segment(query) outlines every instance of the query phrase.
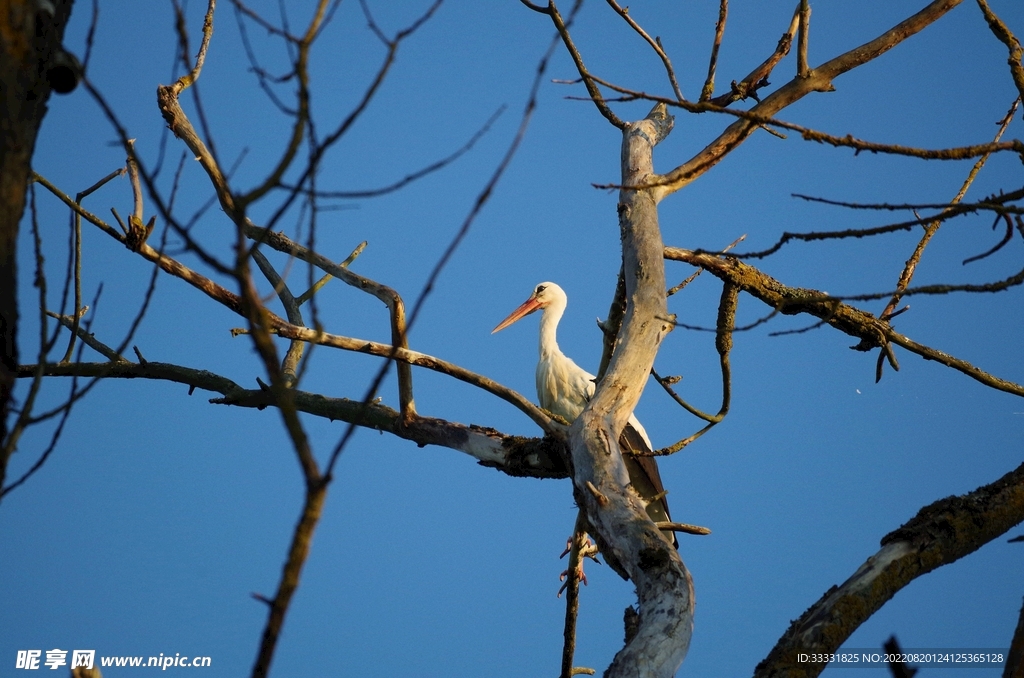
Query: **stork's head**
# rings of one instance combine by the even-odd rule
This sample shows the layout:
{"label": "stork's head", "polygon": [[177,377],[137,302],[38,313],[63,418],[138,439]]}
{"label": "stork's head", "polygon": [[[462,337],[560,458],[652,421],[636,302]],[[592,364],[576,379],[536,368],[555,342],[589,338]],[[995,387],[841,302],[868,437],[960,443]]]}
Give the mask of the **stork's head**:
{"label": "stork's head", "polygon": [[538,284],[529,298],[515,310],[492,331],[493,334],[509,326],[524,317],[540,309],[545,309],[549,307],[560,307],[564,309],[567,299],[566,295],[560,286],[552,282],[543,282]]}

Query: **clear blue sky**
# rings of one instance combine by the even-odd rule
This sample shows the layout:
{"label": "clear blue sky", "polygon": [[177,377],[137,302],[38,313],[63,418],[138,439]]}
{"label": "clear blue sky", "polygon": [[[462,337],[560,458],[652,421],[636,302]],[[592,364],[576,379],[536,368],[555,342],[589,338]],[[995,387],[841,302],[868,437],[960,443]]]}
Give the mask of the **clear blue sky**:
{"label": "clear blue sky", "polygon": [[[735,336],[733,409],[723,424],[661,466],[675,518],[712,528],[711,537],[681,537],[680,551],[696,587],[696,628],[681,676],[748,675],[797,616],[877,550],[879,539],[931,502],[991,482],[1022,462],[1024,402],[898,349],[902,370],[874,383],[875,355],[850,351],[853,340],[830,329],[777,338],[768,333],[808,325],[808,317],[786,317]],[[79,404],[47,466],[0,505],[0,675],[9,675],[18,649],[95,649],[99,655],[205,654],[214,660],[209,675],[248,675],[267,612],[249,593],[273,595],[303,494],[300,472],[275,413],[210,405],[208,394],[170,383],[110,380]],[[509,478],[456,453],[362,430],[344,453],[274,660],[274,676],[549,676],[557,674],[564,607],[557,597],[560,552],[576,516],[569,482]],[[548,20],[515,2],[450,1],[400,49],[393,72],[357,126],[339,143],[319,179],[322,188],[361,189],[387,184],[459,148],[500,105],[510,107],[473,151],[446,169],[386,198],[351,201],[319,218],[319,251],[340,261],[363,239],[370,245],[352,267],[414,299],[513,137],[539,59],[554,32]],[[564,352],[594,372],[602,341],[593,319],[606,315],[619,265],[616,195],[590,185],[617,181],[620,136],[573,87],[549,82],[577,77],[570,59],[558,49],[522,149],[430,297],[410,340],[413,348],[464,365],[534,398],[535,318],[490,337],[489,331],[543,279],[560,283],[571,299],[558,336]],[[758,133],[710,173],[661,204],[663,239],[673,246],[718,248],[747,233],[746,250],[770,246],[782,232],[866,227],[907,216],[854,212],[800,202],[792,192],[860,202],[943,202],[956,193],[970,165],[873,156]],[[919,36],[782,113],[782,118],[835,134],[933,148],[988,141],[1015,95],[1003,46],[991,36],[975,4],[968,1]],[[847,647],[877,647],[894,632],[904,647],[1007,647],[1021,605],[1024,546],[1000,540],[908,586],[848,640]],[[176,38],[169,3],[106,1],[102,5],[90,73],[153,166],[164,126],[155,104],[155,88],[170,81]],[[281,151],[288,128],[249,75],[232,8],[223,2],[200,88],[220,158],[229,166],[244,153],[232,185],[251,188]],[[244,322],[180,281],[161,275],[152,306],[134,342],[147,359],[212,370],[250,388],[264,373],[247,341],[228,332]],[[1023,381],[1021,290],[998,294],[912,299],[898,330],[1010,380]],[[906,233],[873,240],[790,246],[759,265],[786,283],[844,294],[890,290],[918,237]],[[73,195],[124,163],[124,154],[94,101],[82,89],[53,99],[36,150],[34,168]],[[354,2],[343,4],[312,55],[313,108],[321,130],[330,130],[357,102],[383,55]],[[151,267],[85,224],[85,296],[104,286],[92,330],[106,343],[118,344],[140,304]],[[603,77],[639,89],[670,93],[658,60],[603,2],[587,3],[573,32],[589,66]],[[695,100],[703,82],[718,3],[637,2],[631,13],[672,54],[684,94]],[[994,281],[1020,269],[1020,240],[980,263],[959,264],[999,240],[987,217],[952,222],[940,230],[914,282]],[[582,598],[577,663],[603,670],[622,643],[622,609],[635,600],[630,586],[605,566],[590,566]],[[923,3],[812,3],[811,66],[874,37]],[[414,377],[420,413],[527,435],[539,430],[512,406],[450,379],[418,369]],[[794,1],[733,5],[719,65],[718,92],[766,58],[788,24]],[[717,411],[721,391],[713,335],[679,330],[669,335],[655,367],[682,377],[679,391],[699,408]],[[317,295],[320,321],[333,333],[387,342],[387,315],[381,303],[336,281]],[[302,388],[334,396],[361,398],[378,360],[318,347]],[[728,118],[678,114],[674,133],[655,152],[656,169],[666,172],[715,138]],[[656,444],[664,447],[700,427],[651,383],[636,412]],[[67,212],[43,191],[37,195],[53,300],[66,256]],[[713,326],[720,285],[707,274],[669,302],[683,323]],[[22,362],[32,362],[36,336],[29,231],[24,228],[21,249]],[[1007,155],[990,160],[967,199],[1021,186],[1020,159]],[[122,178],[85,201],[100,216],[131,210],[131,189]],[[178,204],[185,214],[212,195],[198,164],[188,159]],[[370,2],[383,29],[390,34],[408,24],[427,4]],[[195,226],[194,236],[211,248],[226,247],[234,235],[216,207]],[[7,476],[15,479],[36,460],[50,433],[42,426],[24,437]],[[344,425],[306,418],[315,451],[324,460]],[[250,24],[251,37],[272,71],[285,67],[280,46]],[[81,55],[91,8],[78,2],[66,44]],[[1018,0],[991,0],[1012,29],[1024,36],[1024,8]],[[187,9],[194,53],[205,3],[191,0]],[[162,180],[164,189],[184,147],[171,138]],[[751,322],[769,309],[743,296],[739,322]],[[43,406],[59,403],[70,383],[47,382]],[[302,25],[310,3],[289,3],[293,28]],[[790,55],[770,80],[782,85],[796,68]],[[649,104],[619,105],[623,118],[643,117]],[[1019,111],[1006,137],[1024,137]],[[671,284],[692,271],[669,263]],[[384,402],[396,405],[393,378],[385,384]],[[252,3],[275,18],[276,2]]]}

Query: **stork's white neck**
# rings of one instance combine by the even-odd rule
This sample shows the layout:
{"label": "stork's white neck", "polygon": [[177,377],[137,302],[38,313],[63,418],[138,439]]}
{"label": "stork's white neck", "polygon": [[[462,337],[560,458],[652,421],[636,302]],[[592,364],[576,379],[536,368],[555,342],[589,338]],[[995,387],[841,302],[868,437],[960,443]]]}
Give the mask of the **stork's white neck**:
{"label": "stork's white neck", "polygon": [[561,353],[557,343],[556,333],[558,324],[566,308],[566,300],[563,296],[554,298],[543,310],[542,317],[540,323],[540,331],[539,352],[541,359]]}

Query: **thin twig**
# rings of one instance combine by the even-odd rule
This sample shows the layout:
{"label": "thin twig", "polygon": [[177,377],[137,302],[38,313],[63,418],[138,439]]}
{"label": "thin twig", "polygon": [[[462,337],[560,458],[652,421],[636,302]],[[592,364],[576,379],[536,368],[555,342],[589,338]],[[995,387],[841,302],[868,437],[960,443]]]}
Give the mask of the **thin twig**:
{"label": "thin twig", "polygon": [[808,58],[809,23],[811,10],[808,0],[800,0],[799,13],[800,11],[800,23],[798,33],[797,68],[797,76],[803,78],[807,77],[809,73]]}
{"label": "thin twig", "polygon": [[[68,347],[61,362],[68,362],[73,354],[80,319],[82,315],[82,298],[81,281],[82,259],[81,213],[72,210],[73,222],[73,234],[74,268],[73,272],[74,288],[74,309],[71,315],[73,322]],[[83,199],[96,191],[114,178],[126,174],[126,168],[119,168],[101,179],[93,185],[76,195],[75,204],[81,206]]]}
{"label": "thin twig", "polygon": [[623,8],[614,0],[606,0],[609,5],[621,17],[646,41],[660,58],[665,68],[669,80],[677,99],[681,101],[685,100],[677,81],[675,73],[670,59],[664,49],[659,38],[652,39],[646,32],[629,14],[629,8]]}
{"label": "thin twig", "polygon": [[[936,219],[925,226],[924,233],[911,256],[907,261],[896,285],[896,291],[882,312],[881,317],[888,318],[902,299],[902,293],[910,284],[924,250],[942,223],[942,219]],[[990,157],[991,153],[986,153],[979,158],[970,171],[957,193],[949,203],[949,207],[959,205],[977,175]],[[1019,98],[1012,103],[1008,112],[1000,122],[1000,126],[994,138],[993,143],[998,142],[1007,128],[1015,113],[1020,102]]]}
{"label": "thin twig", "polygon": [[1021,98],[1024,99],[1024,66],[1022,60],[1024,53],[1021,43],[1002,20],[991,10],[985,0],[977,0],[991,31],[1007,48],[1009,52],[1008,63],[1012,78]]}
{"label": "thin twig", "polygon": [[776,66],[789,52],[800,23],[800,6],[798,5],[787,31],[782,35],[777,44],[775,51],[763,62],[739,82],[732,81],[730,92],[709,100],[715,104],[721,106],[727,106],[736,101],[752,98],[759,102],[757,94],[758,90],[769,85],[768,78]]}
{"label": "thin twig", "polygon": [[655,455],[666,455],[675,453],[696,440],[724,419],[729,412],[731,401],[731,373],[730,354],[733,343],[733,333],[735,329],[735,318],[740,288],[731,282],[725,282],[720,299],[716,332],[716,349],[720,358],[720,368],[722,379],[722,400],[719,412],[715,415],[708,415],[690,406],[677,396],[667,383],[651,370],[656,379],[673,398],[688,411],[709,423],[698,431],[672,445],[654,452]]}
{"label": "thin twig", "polygon": [[[299,301],[293,296],[287,285],[260,249],[254,247],[251,251],[253,259],[270,284],[285,310],[286,316],[293,325],[304,326]],[[296,384],[296,369],[304,351],[305,343],[294,339],[290,344],[282,363],[282,371],[288,387],[293,388]]]}
{"label": "thin twig", "polygon": [[[46,359],[48,326],[46,310],[47,286],[36,202],[35,183],[29,183],[29,206],[31,214],[31,228],[35,259],[35,275],[34,284],[38,290],[39,335],[39,345],[37,363],[28,392],[23,401],[18,417],[8,431],[6,438],[0,441],[0,488],[2,488],[6,474],[7,463],[17,446],[18,442],[29,423],[34,405],[42,384],[43,370]],[[49,449],[28,473],[29,476],[43,463],[48,455]],[[9,487],[0,494],[0,498],[11,488]]]}
{"label": "thin twig", "polygon": [[[432,291],[437,279],[458,247],[469,231],[476,218],[493,193],[496,186],[515,155],[523,140],[537,103],[537,98],[542,79],[557,42],[553,39],[538,66],[517,132],[501,161],[492,174],[488,182],[478,195],[460,228],[432,270],[414,305],[408,321],[408,327],[412,327],[419,315],[426,299]],[[388,356],[388,361],[379,371],[364,397],[364,402],[369,402],[374,396],[388,369],[390,361],[398,359],[399,352],[403,350],[398,346],[394,346]],[[333,451],[326,468],[328,477],[354,431],[355,427],[351,424]],[[550,425],[541,424],[547,430]],[[551,422],[545,414],[544,419]]]}
{"label": "thin twig", "polygon": [[587,69],[578,49],[573,42],[568,29],[582,4],[582,0],[575,0],[568,23],[564,21],[553,0],[549,0],[548,12],[564,44],[574,62],[592,101],[600,112],[612,125],[621,130],[625,128],[626,123],[619,118],[607,105],[591,74]]}
{"label": "thin twig", "polygon": [[[413,182],[445,167],[470,150],[489,130],[493,124],[505,110],[505,106],[501,106],[470,139],[465,145],[449,155],[429,165],[407,175],[401,179],[383,187],[372,189],[354,190],[316,191],[317,198],[339,198],[352,199],[378,197],[398,190]],[[298,189],[295,185],[282,184],[283,188],[290,190]],[[310,191],[303,190],[306,194]]]}
{"label": "thin twig", "polygon": [[[666,296],[672,296],[683,289],[699,276],[704,269],[699,267],[693,273],[677,285],[666,291]],[[741,242],[745,240],[747,236],[743,234],[727,246],[721,250],[721,253],[728,252]]]}
{"label": "thin twig", "polygon": [[716,24],[715,36],[710,55],[709,62],[708,73],[699,99],[700,103],[710,101],[714,91],[714,87],[718,56],[726,24],[728,12],[728,0],[720,0],[719,9],[719,15]]}
{"label": "thin twig", "polygon": [[[939,19],[962,0],[935,0],[923,9],[873,39],[838,56],[811,70],[811,76],[806,78],[795,78],[768,96],[749,111],[755,115],[771,117],[784,108],[814,91],[830,91],[836,78],[878,57]],[[658,184],[661,188],[657,197],[662,198],[684,187],[713,167],[758,129],[758,124],[744,120],[732,124],[713,141],[696,155],[661,177]]]}
{"label": "thin twig", "polygon": [[560,678],[569,678],[573,675],[572,671],[576,645],[576,629],[579,610],[579,594],[583,557],[582,552],[587,546],[588,539],[586,522],[583,512],[579,510],[569,548],[567,567],[565,574],[566,578],[562,588],[566,595],[566,606],[563,630],[563,645]]}
{"label": "thin twig", "polygon": [[[312,299],[316,293],[334,277],[331,273],[327,273],[314,283],[304,292],[296,298],[296,303],[300,306]],[[364,241],[359,244],[347,258],[337,265],[341,268],[348,268],[353,261],[357,258],[368,245],[368,241]]]}

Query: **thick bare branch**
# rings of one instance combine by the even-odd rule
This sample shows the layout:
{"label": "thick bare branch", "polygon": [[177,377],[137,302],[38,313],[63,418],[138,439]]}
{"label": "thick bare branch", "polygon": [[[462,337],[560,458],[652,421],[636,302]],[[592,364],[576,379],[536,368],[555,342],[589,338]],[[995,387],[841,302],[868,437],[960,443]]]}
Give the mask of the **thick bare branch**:
{"label": "thick bare branch", "polygon": [[798,77],[806,77],[809,71],[808,59],[809,24],[811,9],[808,0],[800,0],[799,10],[800,22],[798,34],[797,67],[797,73]]}
{"label": "thick bare branch", "polygon": [[[561,436],[533,438],[505,434],[492,428],[474,425],[464,425],[440,419],[418,416],[404,423],[398,411],[379,403],[367,403],[295,390],[293,396],[295,406],[299,411],[322,418],[353,423],[366,428],[387,432],[421,446],[432,445],[444,447],[468,454],[484,465],[516,477],[563,478],[569,476],[563,461],[565,442]],[[199,370],[172,364],[152,361],[137,363],[122,359],[116,362],[48,364],[42,366],[42,375],[48,377],[85,377],[121,379],[148,379],[174,382],[188,386],[190,393],[197,388],[224,396],[212,399],[210,403],[258,409],[277,406],[273,394],[265,389],[244,389],[232,380],[205,370]],[[18,368],[17,377],[30,379],[37,369],[37,365],[23,365]]]}
{"label": "thick bare branch", "polygon": [[792,624],[768,656],[755,670],[755,678],[808,678],[819,674],[826,665],[797,662],[797,653],[830,653],[839,648],[852,632],[904,587],[916,578],[970,554],[1024,520],[1024,464],[1001,478],[966,495],[949,497],[922,508],[914,518],[881,540],[881,549],[871,557],[840,587],[834,587]]}
{"label": "thick bare branch", "polygon": [[[790,287],[733,257],[724,258],[666,246],[665,257],[703,267],[718,278],[732,283],[779,312],[787,315],[806,313],[819,318],[836,329],[861,340],[855,348],[866,351],[891,343],[901,346],[928,360],[935,361],[961,372],[987,386],[1015,395],[1024,396],[1024,386],[992,375],[963,360],[916,342],[894,330],[889,323],[816,290]],[[867,295],[873,298],[888,296],[884,295]],[[1015,276],[1024,279],[1024,274]]]}
{"label": "thick bare branch", "polygon": [[[832,81],[840,75],[874,59],[939,19],[963,0],[935,0],[925,8],[876,38],[833,59],[810,71],[806,77],[795,78],[751,109],[751,113],[768,117],[814,91],[830,91],[833,87]],[[716,139],[695,156],[659,179],[665,194],[677,191],[716,165],[724,156],[737,147],[758,128],[758,124],[743,119],[732,124]]]}

